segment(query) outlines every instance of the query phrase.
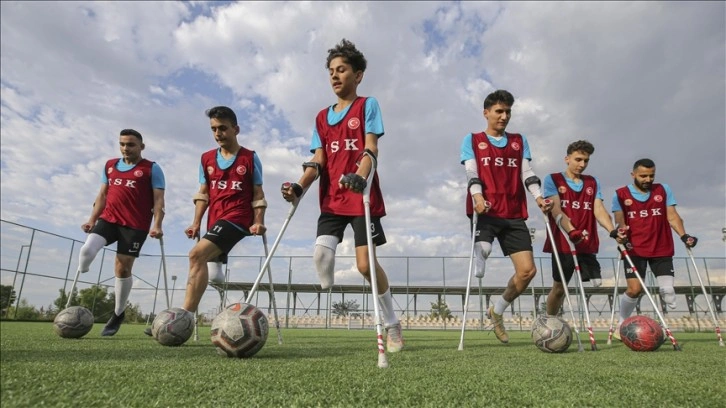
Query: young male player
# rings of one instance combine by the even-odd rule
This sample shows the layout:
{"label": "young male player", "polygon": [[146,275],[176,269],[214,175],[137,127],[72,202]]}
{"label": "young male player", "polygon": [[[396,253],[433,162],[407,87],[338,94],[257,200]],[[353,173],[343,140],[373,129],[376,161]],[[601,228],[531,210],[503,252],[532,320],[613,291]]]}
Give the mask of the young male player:
{"label": "young male player", "polygon": [[[677,305],[674,284],[674,270],[673,266],[674,244],[671,229],[676,232],[687,248],[692,248],[696,246],[698,239],[686,233],[682,219],[676,210],[676,200],[668,184],[654,183],[656,168],[652,160],[644,158],[635,162],[631,174],[634,183],[617,189],[613,197],[612,206],[616,224],[621,228],[625,226],[631,247],[628,252],[640,276],[645,280],[646,266],[650,267],[657,280],[661,297],[669,308],[675,309]],[[618,327],[615,331],[615,337],[619,339],[619,325],[632,314],[643,288],[629,265],[625,264],[625,273],[627,288],[624,295],[620,297],[620,313]]]}
{"label": "young male player", "polygon": [[[363,78],[367,63],[365,57],[350,41],[344,39],[328,52],[326,66],[333,91],[337,97],[337,103],[320,111],[316,118],[310,149],[314,155],[311,161],[303,164],[303,174],[297,183],[283,183],[282,194],[287,201],[292,201],[301,196],[319,176],[321,214],[318,223],[314,255],[315,266],[323,289],[331,287],[334,281],[335,250],[341,241],[348,223],[354,230],[356,261],[359,272],[370,282],[370,270],[364,208],[361,194],[368,183],[372,183],[370,197],[371,227],[374,247],[385,244],[386,240],[380,220],[386,214],[377,171],[372,180],[367,179],[372,167],[372,158],[378,156],[378,139],[385,134],[378,101],[372,97],[358,97],[357,88]],[[387,335],[387,351],[398,352],[404,347],[400,322],[395,313],[386,273],[374,257],[378,295]]]}
{"label": "young male player", "polygon": [[103,247],[117,242],[117,252],[114,269],[115,277],[115,307],[114,312],[102,331],[101,336],[112,336],[116,334],[125,317],[125,310],[133,284],[132,267],[146,239],[147,234],[153,238],[162,238],[163,231],[165,179],[163,171],[158,164],[142,158],[141,153],[145,147],[142,136],[137,130],[125,129],[120,131],[119,144],[122,158],[109,159],[106,163],[102,177],[102,185],[94,203],[92,212],[88,220],[81,227],[83,231],[89,234],[79,253],[79,271],[83,273],[88,271],[92,262]]}
{"label": "young male player", "polygon": [[475,272],[479,278],[483,276],[486,258],[490,255],[494,238],[498,240],[504,254],[509,256],[513,263],[515,271],[502,295],[488,310],[488,316],[492,321],[496,337],[503,343],[508,343],[508,336],[504,327],[502,315],[508,306],[526,289],[536,273],[530,235],[525,222],[528,216],[525,188],[530,192],[543,212],[549,212],[553,205],[542,197],[539,179],[530,166],[531,155],[527,140],[522,134],[504,132],[511,117],[511,109],[515,99],[507,90],[498,90],[485,97],[483,115],[487,122],[486,131],[465,136],[462,143],[460,159],[465,168],[468,181],[467,196],[467,214],[477,211],[478,219],[476,228],[475,251],[478,266]]}
{"label": "young male player", "polygon": [[[552,254],[552,270],[553,284],[547,299],[547,315],[558,315],[565,293],[565,287],[573,275],[575,266],[567,240],[559,230],[559,223],[568,232],[569,238],[575,245],[579,267],[584,282],[591,281],[594,287],[601,285],[601,268],[596,256],[599,249],[599,239],[596,231],[598,222],[612,237],[617,237],[617,231],[614,227],[611,218],[604,205],[598,179],[592,176],[583,174],[589,163],[594,147],[589,141],[580,140],[570,144],[567,148],[565,159],[567,166],[564,172],[549,174],[544,178],[544,196],[554,202],[549,218],[566,283],[562,283],[554,255]],[[552,253],[552,242],[548,235],[543,249],[544,253]]]}
{"label": "young male player", "polygon": [[219,146],[202,154],[199,169],[199,178],[200,188],[193,198],[195,208],[194,221],[185,231],[187,236],[192,239],[200,235],[202,217],[208,208],[207,231],[191,250],[189,254],[189,263],[190,267],[183,309],[195,313],[209,281],[208,262],[221,261],[242,238],[251,235],[260,235],[265,234],[264,217],[267,204],[262,186],[263,182],[262,165],[256,153],[241,146],[237,139],[239,128],[236,115],[231,109],[225,106],[217,106],[206,111],[214,139]]}

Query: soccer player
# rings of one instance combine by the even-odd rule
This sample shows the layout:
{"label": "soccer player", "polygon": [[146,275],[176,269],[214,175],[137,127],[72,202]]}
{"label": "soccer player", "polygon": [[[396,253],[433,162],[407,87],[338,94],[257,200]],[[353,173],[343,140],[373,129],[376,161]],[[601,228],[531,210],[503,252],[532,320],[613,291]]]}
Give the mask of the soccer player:
{"label": "soccer player", "polygon": [[102,185],[94,203],[92,212],[88,220],[80,228],[89,235],[80,250],[78,270],[82,273],[88,272],[92,262],[103,247],[117,242],[117,246],[114,271],[115,277],[115,307],[114,312],[102,331],[101,336],[112,336],[117,333],[124,319],[128,300],[133,284],[132,267],[148,235],[158,239],[163,236],[162,225],[164,214],[164,202],[165,182],[164,173],[158,164],[142,158],[141,153],[145,147],[142,136],[137,130],[125,129],[120,131],[119,144],[122,158],[109,159],[106,163],[102,177]]}
{"label": "soccer player", "polygon": [[[656,168],[652,160],[644,158],[635,162],[631,174],[634,183],[617,189],[612,199],[612,208],[617,226],[626,229],[631,247],[628,252],[633,263],[641,277],[645,279],[646,266],[649,266],[657,280],[661,297],[670,309],[675,309],[677,305],[674,284],[674,270],[673,266],[674,244],[671,229],[676,232],[687,248],[694,248],[699,239],[686,233],[683,221],[676,209],[676,200],[669,186],[664,183],[654,183]],[[615,331],[615,337],[619,339],[619,325],[631,315],[643,289],[630,267],[626,263],[625,272],[627,287],[624,295],[620,297],[620,313],[618,327]]]}
{"label": "soccer player", "polygon": [[[567,148],[565,159],[567,166],[565,172],[548,174],[544,180],[544,196],[553,201],[553,207],[549,217],[566,284],[562,284],[554,254],[552,254],[552,270],[553,284],[547,299],[547,315],[558,315],[565,293],[565,287],[573,275],[575,266],[567,240],[560,232],[558,227],[561,223],[575,246],[583,282],[591,281],[593,286],[597,287],[601,285],[601,267],[595,256],[599,249],[599,240],[596,231],[596,221],[613,237],[617,238],[617,232],[604,205],[599,180],[592,176],[583,174],[594,151],[594,147],[589,141],[581,140],[571,143]],[[548,235],[543,249],[544,253],[552,253],[552,243]]]}
{"label": "soccer player", "polygon": [[[368,183],[372,183],[370,193],[371,228],[374,247],[385,244],[386,240],[380,219],[386,214],[377,171],[372,180],[368,178],[372,168],[372,158],[378,155],[378,140],[385,133],[378,101],[372,97],[358,97],[357,88],[363,78],[367,63],[365,57],[350,41],[344,39],[328,52],[326,63],[333,92],[337,97],[338,102],[318,112],[315,122],[310,149],[314,155],[310,162],[303,163],[303,173],[298,182],[282,184],[282,197],[290,202],[301,196],[319,176],[319,196],[321,212],[318,222],[314,254],[315,267],[323,289],[330,288],[334,282],[334,268],[336,247],[343,239],[344,231],[349,223],[354,232],[356,261],[359,272],[370,282],[370,270],[364,206],[361,194]],[[375,269],[379,300],[387,334],[387,351],[398,352],[404,347],[400,322],[395,313],[386,273],[375,259]]]}
{"label": "soccer player", "polygon": [[545,200],[541,193],[541,182],[530,166],[531,155],[527,140],[522,134],[504,132],[511,117],[511,109],[515,99],[507,90],[498,90],[485,97],[483,115],[488,124],[485,132],[467,134],[462,141],[460,159],[465,168],[468,181],[467,194],[467,214],[477,211],[478,219],[476,228],[475,253],[477,258],[476,277],[483,277],[486,259],[491,252],[493,239],[497,238],[504,254],[511,258],[515,270],[503,294],[488,310],[488,316],[492,321],[496,337],[503,343],[508,343],[508,335],[504,327],[502,315],[506,309],[528,286],[536,273],[530,234],[525,222],[528,216],[525,188],[530,192],[543,212],[551,211],[552,203]]}
{"label": "soccer player", "polygon": [[207,231],[189,252],[189,274],[183,307],[187,312],[196,312],[200,301],[207,287],[209,278],[208,261],[220,264],[235,245],[246,236],[265,234],[264,217],[267,205],[262,187],[263,181],[262,165],[256,153],[241,146],[237,139],[239,128],[236,115],[233,110],[225,106],[217,106],[206,111],[214,139],[220,147],[202,154],[199,169],[199,190],[193,197],[195,208],[194,221],[185,231],[188,238],[192,239],[200,236],[201,222],[205,212],[209,209],[207,220]]}

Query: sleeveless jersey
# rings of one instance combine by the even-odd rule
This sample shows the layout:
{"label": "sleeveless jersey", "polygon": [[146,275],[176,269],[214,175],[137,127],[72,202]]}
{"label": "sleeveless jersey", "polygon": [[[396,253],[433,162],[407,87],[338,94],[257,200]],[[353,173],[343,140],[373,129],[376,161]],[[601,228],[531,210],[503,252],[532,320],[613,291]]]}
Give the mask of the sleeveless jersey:
{"label": "sleeveless jersey", "polygon": [[154,204],[151,174],[153,162],[142,158],[134,167],[126,171],[120,171],[115,167],[121,159],[112,159],[107,161],[105,168],[108,181],[108,189],[105,207],[99,217],[110,223],[148,232],[152,221]]}
{"label": "sleeveless jersey", "polygon": [[630,192],[627,186],[617,189],[616,194],[624,215],[626,225],[630,226],[630,241],[633,247],[630,252],[634,255],[645,258],[662,257],[672,257],[674,253],[674,244],[670,225],[667,219],[667,199],[665,190],[661,184],[653,183],[648,200],[641,202],[635,199]]}
{"label": "sleeveless jersey", "polygon": [[[478,174],[484,185],[484,197],[493,205],[486,215],[507,219],[527,219],[528,215],[525,191],[521,178],[521,166],[523,158],[523,141],[521,135],[506,133],[507,143],[505,147],[501,148],[491,145],[486,134],[483,132],[472,135],[472,147],[477,164]],[[472,198],[467,188],[466,207],[467,215],[471,215],[473,211]]]}
{"label": "sleeveless jersey", "polygon": [[253,195],[253,180],[254,166],[253,151],[241,147],[233,163],[225,170],[220,169],[217,163],[217,148],[204,153],[201,158],[201,162],[206,175],[206,182],[209,194],[209,202],[207,224],[208,231],[219,220],[225,220],[248,229],[252,225],[253,217],[252,201]]}
{"label": "sleeveless jersey", "polygon": [[[316,117],[316,128],[327,157],[327,166],[320,171],[319,198],[321,212],[347,216],[361,216],[365,215],[362,195],[346,189],[340,189],[337,184],[342,175],[355,172],[358,168],[356,162],[362,158],[365,147],[365,106],[367,97],[358,97],[351,105],[345,117],[338,123],[334,125],[329,125],[327,120],[328,108],[321,110]],[[370,215],[380,217],[385,216],[385,207],[379,184],[378,172],[375,172],[370,189]]]}
{"label": "sleeveless jersey", "polygon": [[[599,240],[597,232],[597,223],[593,212],[597,189],[597,183],[594,177],[587,175],[582,175],[583,186],[580,192],[573,190],[568,184],[564,176],[560,173],[552,173],[551,177],[558,192],[562,210],[571,220],[573,225],[578,229],[586,229],[589,234],[589,239],[576,245],[577,254],[597,254],[599,246]],[[554,217],[550,214],[548,215],[555,237],[556,248],[559,253],[570,253],[569,245],[565,237],[556,225]],[[553,252],[551,242],[548,235],[542,252],[549,253]]]}

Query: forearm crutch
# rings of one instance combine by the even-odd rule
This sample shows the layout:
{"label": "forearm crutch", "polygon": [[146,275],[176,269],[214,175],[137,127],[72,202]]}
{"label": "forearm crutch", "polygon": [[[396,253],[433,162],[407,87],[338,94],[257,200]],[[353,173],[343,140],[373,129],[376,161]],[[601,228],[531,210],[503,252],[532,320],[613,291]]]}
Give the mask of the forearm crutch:
{"label": "forearm crutch", "polygon": [[615,271],[615,281],[613,293],[613,299],[611,307],[611,314],[610,323],[607,342],[608,346],[612,344],[612,339],[615,328],[614,322],[615,316],[615,306],[618,301],[619,272],[621,263],[621,259],[619,257]]}
{"label": "forearm crutch", "polygon": [[673,346],[674,350],[679,351],[682,349],[672,334],[661,312],[658,308],[653,298],[647,289],[643,279],[640,275],[639,272],[632,261],[627,251],[626,247],[622,244],[618,244],[618,248],[630,266],[633,273],[634,273],[640,284],[643,292],[645,293],[654,309],[667,336],[670,340]]}
{"label": "forearm crutch", "polygon": [[548,215],[544,213],[544,221],[546,228],[552,247],[552,253],[555,259],[561,281],[564,291],[565,298],[570,312],[574,330],[575,331],[578,344],[578,351],[583,353],[584,349],[581,342],[579,331],[577,327],[577,322],[575,318],[573,308],[569,294],[568,283],[565,278],[554,237],[549,221]]}
{"label": "forearm crutch", "polygon": [[569,239],[569,235],[565,232],[564,227],[560,224],[558,224],[560,230],[564,236],[567,243],[568,243],[571,254],[573,258],[576,280],[580,290],[581,299],[583,302],[583,307],[586,320],[588,333],[592,351],[597,351],[597,349],[589,314],[587,298],[584,292],[584,287],[582,281],[581,272],[574,243]]}
{"label": "forearm crutch", "polygon": [[[269,286],[270,292],[268,292],[272,303],[273,309],[273,313],[275,321],[275,325],[277,333],[278,343],[281,346],[283,342],[280,326],[276,304],[275,295],[272,276],[271,269],[268,262],[267,270],[269,279]],[[266,234],[262,234],[262,239],[266,257],[270,256],[269,255],[267,240]]]}
{"label": "forearm crutch", "polygon": [[464,308],[462,325],[460,338],[460,342],[458,346],[458,351],[462,351],[464,344],[464,337],[467,315],[469,300],[472,275],[473,275],[475,243],[478,215],[477,211],[474,209],[472,216],[472,224],[471,245],[466,290]]}
{"label": "forearm crutch", "polygon": [[686,250],[692,263],[698,279],[709,310],[714,325],[715,331],[717,335],[719,346],[724,347],[724,341],[723,341],[719,324],[713,309],[707,292],[697,267],[691,248],[686,248]]}

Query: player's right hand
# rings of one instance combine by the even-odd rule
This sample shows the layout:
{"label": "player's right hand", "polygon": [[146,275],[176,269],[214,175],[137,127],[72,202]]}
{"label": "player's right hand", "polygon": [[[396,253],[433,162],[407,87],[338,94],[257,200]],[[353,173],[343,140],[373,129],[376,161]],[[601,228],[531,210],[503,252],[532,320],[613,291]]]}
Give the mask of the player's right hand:
{"label": "player's right hand", "polygon": [[297,183],[291,182],[286,182],[282,184],[281,189],[282,196],[286,201],[291,202],[300,197],[303,193],[303,189],[301,185]]}
{"label": "player's right hand", "polygon": [[189,239],[193,239],[199,237],[200,232],[200,228],[197,226],[190,226],[185,230],[185,234]]}
{"label": "player's right hand", "polygon": [[85,223],[81,226],[82,230],[86,233],[90,233],[93,227],[94,226],[90,223]]}

